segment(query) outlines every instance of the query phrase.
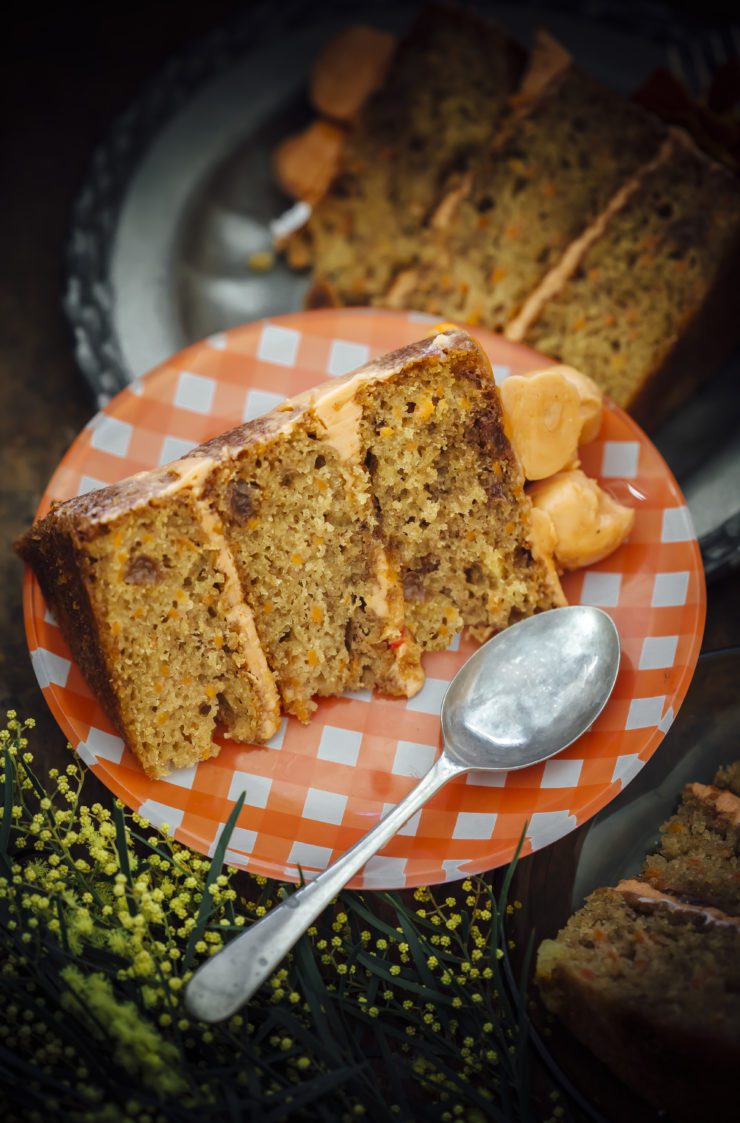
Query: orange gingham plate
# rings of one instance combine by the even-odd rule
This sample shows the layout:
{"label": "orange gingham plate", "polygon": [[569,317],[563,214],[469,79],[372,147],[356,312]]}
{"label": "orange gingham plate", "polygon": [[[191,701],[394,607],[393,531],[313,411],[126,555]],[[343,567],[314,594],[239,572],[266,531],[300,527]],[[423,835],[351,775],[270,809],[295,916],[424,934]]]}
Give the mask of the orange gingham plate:
{"label": "orange gingham plate", "polygon": [[[682,702],[698,657],[705,616],[705,589],[700,554],[683,497],[664,461],[634,421],[609,403],[599,439],[582,449],[583,467],[617,499],[636,508],[636,524],[628,543],[600,564],[567,576],[563,585],[570,602],[600,605],[615,619],[623,643],[622,666],[612,699],[591,730],[552,761],[509,775],[470,774],[449,785],[416,815],[352,883],[357,888],[400,888],[452,880],[509,862],[527,819],[525,854],[555,841],[595,814],[629,782],[660,744]],[[226,743],[218,757],[156,781],[149,780],[106,718],[75,664],[30,572],[23,587],[27,637],[36,674],[50,708],[80,756],[118,797],[157,826],[166,825],[178,840],[210,856],[237,797],[245,790],[247,798],[226,854],[229,863],[272,878],[298,880],[299,868],[309,877],[343,852],[409,791],[440,751],[440,705],[446,686],[475,646],[458,639],[448,651],[426,655],[427,684],[413,700],[391,700],[366,691],[322,701],[309,726],[288,718],[266,748]],[[51,503],[169,461],[217,433],[267,411],[283,399],[428,333],[431,317],[414,314],[348,309],[293,314],[236,328],[189,347],[119,394],[79,435],[52,478],[38,511],[41,516]],[[543,365],[537,352],[476,329],[499,378]]]}

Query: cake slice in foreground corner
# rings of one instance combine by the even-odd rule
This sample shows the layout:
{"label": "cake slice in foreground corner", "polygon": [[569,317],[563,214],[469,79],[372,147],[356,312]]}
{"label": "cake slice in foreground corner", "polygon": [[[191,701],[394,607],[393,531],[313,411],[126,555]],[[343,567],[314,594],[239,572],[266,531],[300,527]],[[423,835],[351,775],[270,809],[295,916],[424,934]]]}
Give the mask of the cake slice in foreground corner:
{"label": "cake slice in foreground corner", "polygon": [[640,877],[594,891],[554,940],[544,940],[538,952],[536,977],[545,1005],[624,1081],[674,1120],[729,1120],[737,1116],[736,1072],[740,1059],[740,792],[738,766],[718,772],[714,785],[691,784],[686,787],[678,813],[662,827],[663,840],[658,854],[647,857]]}
{"label": "cake slice in foreground corner", "polygon": [[489,361],[475,339],[454,328],[387,355],[342,379],[334,379],[197,448],[182,460],[55,507],[18,542],[17,550],[34,570],[74,656],[112,721],[152,778],[216,754],[216,728],[240,741],[265,742],[277,728],[282,709],[306,721],[316,707],[315,697],[371,686],[395,695],[412,696],[422,685],[421,651],[444,648],[465,624],[485,635],[522,617],[564,602],[557,578],[532,539],[531,510],[519,464],[509,444]]}

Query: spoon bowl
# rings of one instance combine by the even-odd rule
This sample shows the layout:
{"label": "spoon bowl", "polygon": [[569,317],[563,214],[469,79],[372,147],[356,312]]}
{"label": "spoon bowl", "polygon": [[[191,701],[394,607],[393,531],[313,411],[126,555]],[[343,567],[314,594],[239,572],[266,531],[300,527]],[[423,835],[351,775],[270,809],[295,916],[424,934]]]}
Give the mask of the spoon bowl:
{"label": "spoon bowl", "polygon": [[448,688],[442,706],[443,752],[413,790],[354,846],[308,884],[283,899],[282,903],[199,967],[189,982],[185,995],[187,1008],[199,1020],[214,1022],[233,1015],[271,975],[299,938],[348,882],[447,781],[468,771],[519,769],[544,760],[571,744],[599,716],[613,688],[619,667],[619,638],[612,620],[600,610],[586,605],[555,609],[516,624],[486,643],[460,670]]}
{"label": "spoon bowl", "polygon": [[604,707],[613,688],[619,670],[620,646],[617,629],[606,612],[587,606],[571,606],[535,615],[492,637],[465,664],[448,687],[442,704],[441,721],[446,755],[468,770],[516,770],[541,762],[570,745],[594,722]]}

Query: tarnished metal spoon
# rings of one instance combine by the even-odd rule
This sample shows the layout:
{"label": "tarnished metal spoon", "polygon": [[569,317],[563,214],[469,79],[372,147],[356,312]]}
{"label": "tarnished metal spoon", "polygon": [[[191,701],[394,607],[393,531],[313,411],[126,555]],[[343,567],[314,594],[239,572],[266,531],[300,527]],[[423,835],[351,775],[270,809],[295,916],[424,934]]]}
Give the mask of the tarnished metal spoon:
{"label": "tarnished metal spoon", "polygon": [[539,614],[510,627],[483,645],[463,666],[448,687],[441,709],[444,751],[414,789],[369,832],[332,865],[250,927],[197,970],[186,988],[186,1005],[194,1018],[213,1023],[233,1015],[270,976],[300,937],[354,875],[383,847],[414,813],[450,779],[471,770],[504,771],[519,769],[544,761],[572,743],[592,724],[607,702],[619,671],[620,647],[617,629],[606,612],[587,606],[571,606]]}

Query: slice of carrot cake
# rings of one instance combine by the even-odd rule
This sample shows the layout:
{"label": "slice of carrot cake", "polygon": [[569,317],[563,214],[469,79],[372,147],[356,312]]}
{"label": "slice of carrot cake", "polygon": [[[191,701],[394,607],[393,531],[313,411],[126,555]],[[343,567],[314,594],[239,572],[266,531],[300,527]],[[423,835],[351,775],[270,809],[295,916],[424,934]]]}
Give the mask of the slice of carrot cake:
{"label": "slice of carrot cake", "polygon": [[717,785],[723,781],[721,772],[712,785],[696,783],[686,785],[678,811],[661,829],[661,847],[645,861],[641,876],[657,889],[692,900],[701,900],[740,918],[740,799],[737,792]]}
{"label": "slice of carrot cake", "polygon": [[198,497],[203,478],[199,464],[184,460],[57,505],[21,539],[16,548],[33,569],[80,668],[111,720],[153,778],[215,754],[219,749],[213,738],[218,723],[240,741],[265,741],[276,731],[280,721],[277,691],[224,538]]}
{"label": "slice of carrot cake", "polygon": [[728,787],[717,786],[733,780],[721,770],[714,785],[688,784],[677,814],[663,826],[660,852],[647,858],[641,876],[594,892],[554,940],[543,940],[537,956],[536,979],[546,1006],[621,1078],[656,1107],[665,1109],[678,1121],[698,1119],[729,1120],[736,1115],[736,1072],[740,1059],[740,917],[738,890],[740,883],[740,798]]}
{"label": "slice of carrot cake", "polygon": [[220,436],[166,467],[56,506],[17,545],[35,572],[76,659],[124,738],[153,777],[214,754],[216,725],[238,740],[265,741],[275,731],[281,708],[307,721],[319,697],[366,685],[407,697],[423,685],[420,651],[447,646],[463,625],[488,631],[564,601],[556,576],[532,540],[531,509],[521,470],[505,432],[500,401],[487,357],[468,334],[453,328],[411,345],[283,404],[271,413]]}

